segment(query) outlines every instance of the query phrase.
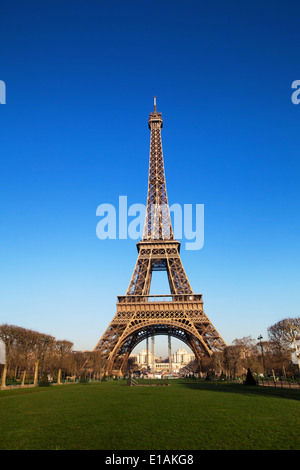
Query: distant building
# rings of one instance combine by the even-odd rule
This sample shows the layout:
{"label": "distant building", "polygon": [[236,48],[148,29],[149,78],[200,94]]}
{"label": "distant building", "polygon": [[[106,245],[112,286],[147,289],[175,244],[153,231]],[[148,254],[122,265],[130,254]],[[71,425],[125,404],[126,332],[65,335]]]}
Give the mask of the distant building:
{"label": "distant building", "polygon": [[[178,349],[171,357],[171,368],[172,372],[177,372],[185,366],[190,362],[195,360],[195,354],[189,353],[184,349]],[[139,367],[147,367],[148,364],[152,370],[153,358],[152,351],[144,349],[139,353],[135,354],[131,354],[130,357],[134,359],[134,364]],[[158,358],[155,356],[155,372],[168,372],[170,368],[169,367],[169,362],[157,362]]]}
{"label": "distant building", "polygon": [[[146,368],[148,363],[148,365],[151,365],[153,361],[153,355],[151,351],[146,349],[144,349],[139,353],[135,354],[131,354],[130,357],[134,359],[134,364],[138,365],[139,366],[143,366],[143,364]],[[154,359],[156,360],[156,356]]]}
{"label": "distant building", "polygon": [[178,349],[172,356],[172,363],[179,364],[187,364],[192,361],[195,360],[195,355],[191,353],[189,353],[184,349],[180,348],[182,349]]}

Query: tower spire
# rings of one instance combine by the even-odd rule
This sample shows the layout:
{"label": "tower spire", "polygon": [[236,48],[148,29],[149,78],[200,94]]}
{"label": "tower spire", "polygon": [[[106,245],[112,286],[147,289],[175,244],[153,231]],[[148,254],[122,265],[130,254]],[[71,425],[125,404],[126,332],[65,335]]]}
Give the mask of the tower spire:
{"label": "tower spire", "polygon": [[156,97],[154,97],[154,112],[149,114],[148,125],[151,132],[149,166],[149,173],[147,203],[146,217],[143,236],[143,240],[157,240],[166,239],[173,240],[174,239],[167,196],[165,175],[161,136],[161,130],[163,126],[163,120],[160,113],[157,112],[156,103]]}

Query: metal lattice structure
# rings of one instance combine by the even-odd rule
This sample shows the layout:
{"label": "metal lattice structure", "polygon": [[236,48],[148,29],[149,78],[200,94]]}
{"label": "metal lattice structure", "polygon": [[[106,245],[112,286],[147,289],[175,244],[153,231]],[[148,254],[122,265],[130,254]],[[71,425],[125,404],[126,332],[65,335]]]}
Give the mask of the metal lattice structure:
{"label": "metal lattice structure", "polygon": [[[204,312],[202,294],[194,294],[183,267],[180,256],[180,242],[175,240],[172,227],[167,195],[161,136],[163,121],[161,115],[156,108],[156,98],[154,98],[154,112],[150,113],[148,122],[151,133],[149,167],[149,176],[146,217],[143,235],[143,239],[137,243],[138,257],[126,295],[118,297],[117,312],[95,348],[107,360],[108,372],[117,371],[122,372],[126,366],[130,353],[136,345],[148,337],[158,335],[165,335],[177,337],[187,344],[192,350],[199,362],[203,355],[210,356],[216,351],[222,351],[226,344]],[[159,296],[150,296],[151,275],[154,270],[163,270],[167,272],[171,295]]]}

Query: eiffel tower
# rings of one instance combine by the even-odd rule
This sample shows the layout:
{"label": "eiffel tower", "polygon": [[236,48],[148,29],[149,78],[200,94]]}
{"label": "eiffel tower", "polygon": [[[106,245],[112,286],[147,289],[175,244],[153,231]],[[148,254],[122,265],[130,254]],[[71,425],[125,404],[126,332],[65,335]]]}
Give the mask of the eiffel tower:
{"label": "eiffel tower", "polygon": [[[126,367],[129,356],[134,347],[142,341],[156,335],[166,335],[175,337],[186,343],[191,349],[199,363],[203,356],[210,356],[216,351],[222,351],[226,344],[204,312],[202,294],[194,294],[182,264],[180,256],[180,242],[174,239],[167,196],[163,155],[162,149],[161,132],[163,121],[161,114],[157,112],[156,97],[154,97],[154,111],[149,115],[148,124],[151,132],[150,147],[148,191],[146,216],[143,237],[137,244],[138,258],[125,296],[117,296],[117,312],[106,330],[94,349],[100,352],[102,357],[107,360],[107,373],[117,372],[122,373]],[[167,271],[168,280],[171,294],[149,296],[152,271]]]}

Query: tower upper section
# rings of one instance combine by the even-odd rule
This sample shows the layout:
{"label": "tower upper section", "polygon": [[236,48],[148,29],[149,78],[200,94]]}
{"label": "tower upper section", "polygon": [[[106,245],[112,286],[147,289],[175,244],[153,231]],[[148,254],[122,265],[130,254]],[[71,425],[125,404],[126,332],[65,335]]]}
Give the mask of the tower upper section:
{"label": "tower upper section", "polygon": [[150,144],[149,173],[147,203],[146,218],[143,236],[143,240],[172,240],[174,239],[167,196],[164,165],[161,136],[161,131],[163,124],[163,120],[160,113],[157,112],[156,103],[156,97],[154,97],[154,110],[149,116],[148,123],[151,133]]}
{"label": "tower upper section", "polygon": [[150,130],[159,129],[160,129],[163,127],[163,123],[162,114],[157,112],[156,99],[156,97],[154,97],[154,110],[153,112],[149,114],[148,125]]}

